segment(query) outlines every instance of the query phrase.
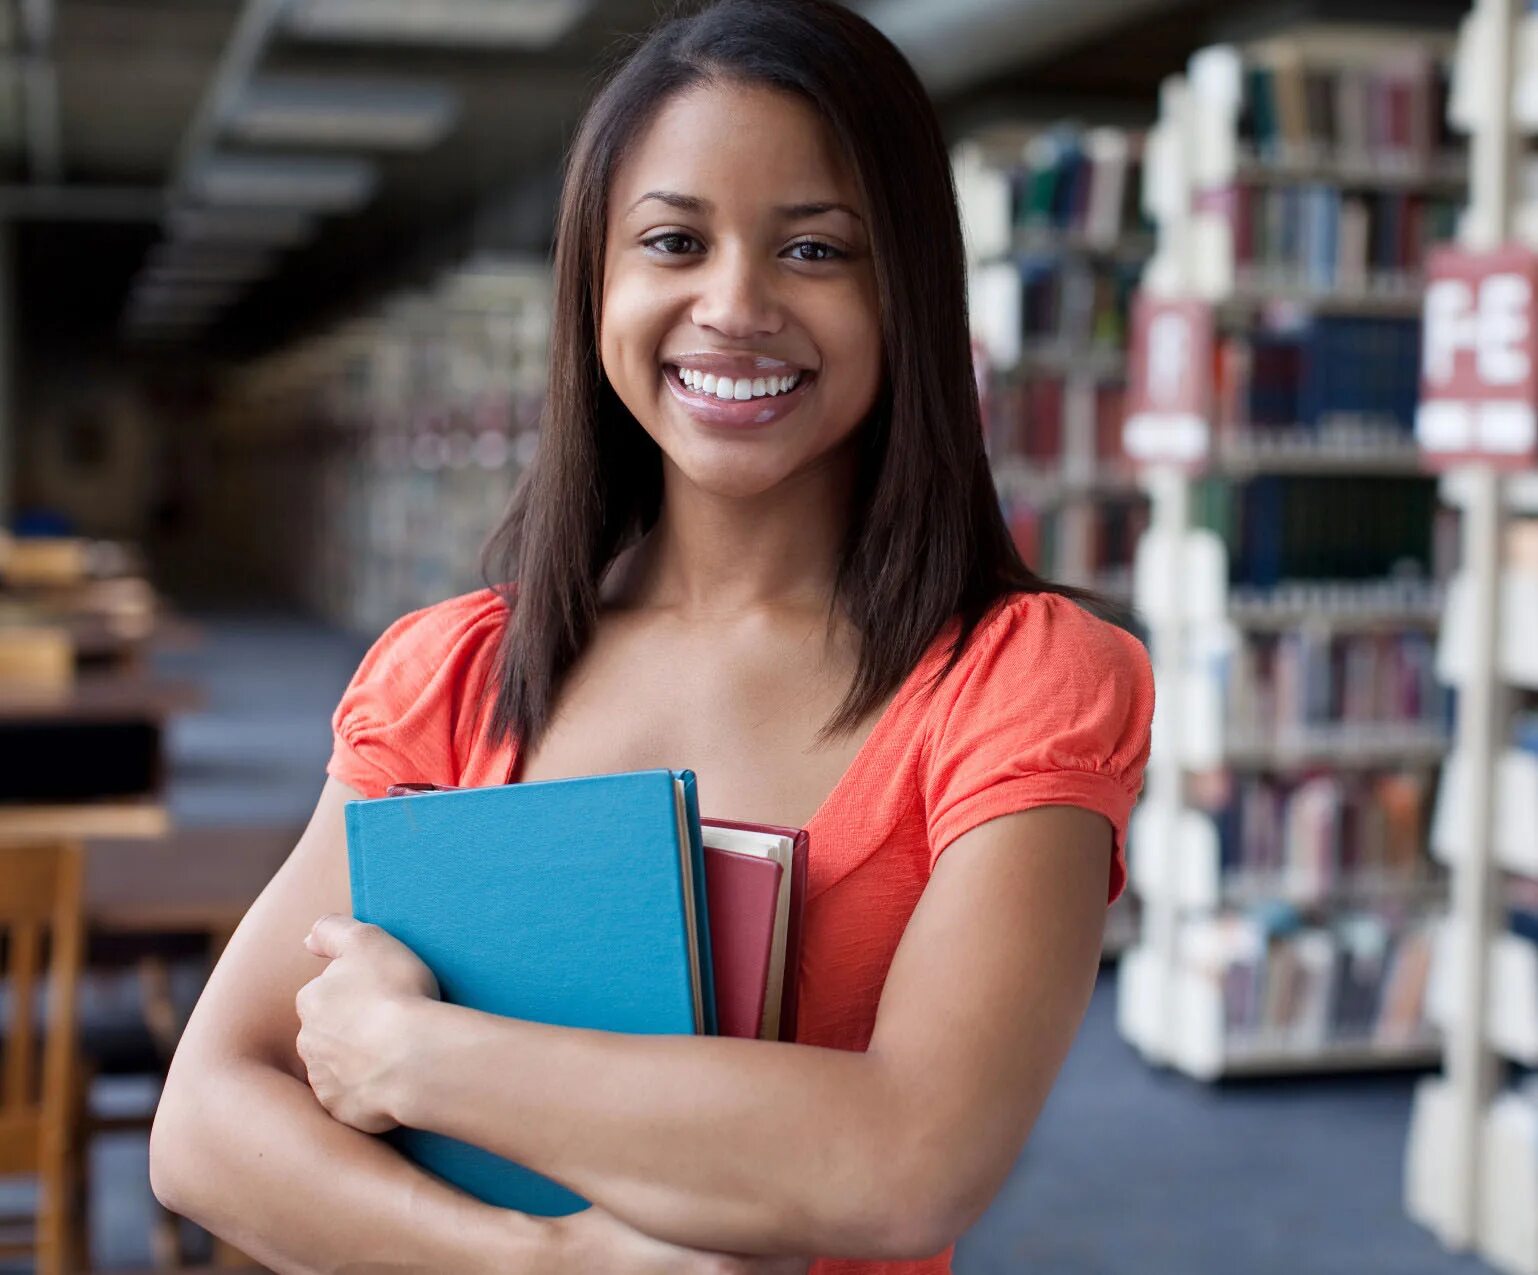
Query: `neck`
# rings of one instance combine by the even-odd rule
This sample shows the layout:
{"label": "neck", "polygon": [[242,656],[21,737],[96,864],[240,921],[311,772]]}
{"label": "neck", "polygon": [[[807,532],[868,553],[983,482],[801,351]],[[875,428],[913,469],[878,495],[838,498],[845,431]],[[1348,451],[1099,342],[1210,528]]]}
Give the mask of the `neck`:
{"label": "neck", "polygon": [[723,496],[700,489],[664,458],[664,493],[660,519],[636,550],[622,590],[628,605],[673,612],[681,620],[717,620],[774,612],[826,612],[833,600],[838,562],[847,528],[854,471],[854,449],[844,448],[820,464],[763,493],[747,497]]}

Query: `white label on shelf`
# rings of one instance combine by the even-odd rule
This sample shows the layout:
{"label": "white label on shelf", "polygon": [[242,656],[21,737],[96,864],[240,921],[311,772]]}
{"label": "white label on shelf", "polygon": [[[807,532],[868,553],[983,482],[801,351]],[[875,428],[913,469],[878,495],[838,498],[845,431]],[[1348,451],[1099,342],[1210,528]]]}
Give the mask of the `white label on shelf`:
{"label": "white label on shelf", "polygon": [[1480,450],[1505,454],[1524,454],[1530,452],[1538,441],[1538,416],[1530,405],[1512,402],[1504,403],[1491,402],[1480,405],[1477,418],[1477,445]]}
{"label": "white label on shelf", "polygon": [[1209,432],[1207,423],[1195,414],[1144,412],[1129,418],[1125,427],[1124,444],[1127,454],[1135,460],[1144,462],[1169,461],[1192,463],[1200,461],[1207,455]]}
{"label": "white label on shelf", "polygon": [[1472,449],[1474,438],[1474,414],[1469,404],[1445,401],[1423,401],[1417,408],[1415,425],[1417,440],[1423,449],[1434,452],[1447,451],[1464,452]]}

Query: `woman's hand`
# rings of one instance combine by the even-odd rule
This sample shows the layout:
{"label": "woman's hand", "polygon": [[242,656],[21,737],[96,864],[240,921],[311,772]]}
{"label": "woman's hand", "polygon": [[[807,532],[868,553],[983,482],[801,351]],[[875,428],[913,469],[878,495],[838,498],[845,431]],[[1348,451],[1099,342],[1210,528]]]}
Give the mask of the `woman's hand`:
{"label": "woman's hand", "polygon": [[631,1227],[596,1205],[577,1213],[549,1220],[558,1236],[559,1269],[594,1275],[805,1275],[810,1261],[804,1258],[756,1257],[715,1253],[681,1247],[657,1240]]}
{"label": "woman's hand", "polygon": [[335,1119],[366,1133],[379,1134],[395,1127],[396,1089],[411,1039],[403,1027],[407,1010],[423,999],[438,999],[439,991],[435,977],[414,953],[383,930],[339,914],[329,914],[318,919],[304,941],[308,951],[331,962],[322,973],[299,990],[295,1003],[301,1025],[296,1045],[315,1096]]}

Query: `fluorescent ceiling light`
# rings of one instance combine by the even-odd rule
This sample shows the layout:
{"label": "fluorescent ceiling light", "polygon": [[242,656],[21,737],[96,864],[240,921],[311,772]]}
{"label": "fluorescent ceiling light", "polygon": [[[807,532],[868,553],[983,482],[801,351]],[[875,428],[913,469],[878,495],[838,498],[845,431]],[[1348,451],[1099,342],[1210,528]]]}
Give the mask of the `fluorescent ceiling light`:
{"label": "fluorescent ceiling light", "polygon": [[590,0],[297,0],[288,20],[289,32],[302,37],[335,41],[386,42],[440,45],[507,45],[531,47],[547,46],[569,31],[590,6]]}
{"label": "fluorescent ceiling light", "polygon": [[274,156],[223,155],[212,156],[192,175],[192,191],[207,203],[255,208],[295,208],[318,212],[344,213],[359,210],[372,196],[379,180],[376,165],[361,157]]}
{"label": "fluorescent ceiling light", "polygon": [[179,241],[198,243],[262,244],[285,248],[299,245],[313,237],[316,227],[315,217],[301,210],[278,208],[252,209],[230,208],[189,208],[172,210],[164,221],[167,231]]}
{"label": "fluorescent ceiling light", "polygon": [[437,144],[453,124],[459,112],[459,97],[445,86],[424,82],[363,79],[334,79],[272,75],[251,81],[226,121],[226,130],[243,141],[258,144],[294,144],[410,150],[427,149]]}

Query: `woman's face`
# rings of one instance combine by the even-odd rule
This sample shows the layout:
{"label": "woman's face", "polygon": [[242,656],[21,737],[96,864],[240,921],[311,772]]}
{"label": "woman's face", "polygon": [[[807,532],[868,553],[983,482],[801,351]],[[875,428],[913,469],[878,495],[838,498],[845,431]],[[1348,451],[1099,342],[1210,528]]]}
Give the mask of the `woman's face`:
{"label": "woman's face", "polygon": [[881,384],[881,346],[876,284],[860,203],[847,165],[813,109],[799,97],[769,89],[728,84],[691,90],[672,99],[619,165],[609,200],[599,343],[603,369],[620,399],[687,481],[721,496],[756,496],[829,456],[868,414]]}

